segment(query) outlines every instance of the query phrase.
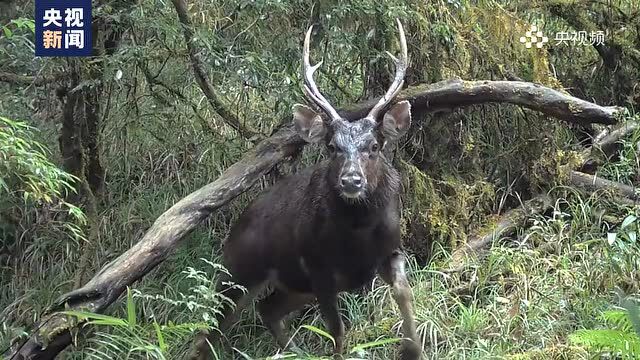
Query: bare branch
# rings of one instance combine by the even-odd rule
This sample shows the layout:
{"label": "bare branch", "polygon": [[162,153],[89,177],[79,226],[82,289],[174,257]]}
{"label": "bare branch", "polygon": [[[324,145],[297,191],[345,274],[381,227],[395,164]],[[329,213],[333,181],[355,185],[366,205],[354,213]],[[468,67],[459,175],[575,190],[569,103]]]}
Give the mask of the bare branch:
{"label": "bare branch", "polygon": [[[410,100],[413,111],[422,112],[432,112],[449,111],[461,107],[489,103],[507,103],[521,106],[569,122],[581,124],[597,123],[606,124],[614,124],[618,122],[616,116],[623,108],[610,106],[601,106],[544,86],[527,82],[511,81],[466,81],[459,79],[454,79],[431,84],[420,85],[407,88],[398,96],[397,101]],[[347,118],[363,118],[374,105],[376,101],[370,101],[344,110],[340,114]]]}

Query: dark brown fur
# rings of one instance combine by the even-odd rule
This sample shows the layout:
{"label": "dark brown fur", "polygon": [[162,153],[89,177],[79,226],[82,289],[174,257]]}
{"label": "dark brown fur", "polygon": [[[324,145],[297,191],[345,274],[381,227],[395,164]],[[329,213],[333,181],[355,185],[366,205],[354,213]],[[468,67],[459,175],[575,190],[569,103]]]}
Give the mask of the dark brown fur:
{"label": "dark brown fur", "polygon": [[[378,171],[376,183],[380,184],[366,199],[358,202],[341,198],[331,183],[332,174],[329,170],[332,162],[326,161],[283,179],[254,201],[239,218],[223,248],[225,265],[232,274],[234,281],[246,287],[257,286],[270,275],[288,289],[298,292],[313,292],[315,284],[331,287],[330,291],[349,291],[361,286],[372,279],[379,264],[400,246],[400,235],[397,198],[399,179],[397,171],[386,164]],[[340,284],[327,278],[327,272],[343,280]]]}

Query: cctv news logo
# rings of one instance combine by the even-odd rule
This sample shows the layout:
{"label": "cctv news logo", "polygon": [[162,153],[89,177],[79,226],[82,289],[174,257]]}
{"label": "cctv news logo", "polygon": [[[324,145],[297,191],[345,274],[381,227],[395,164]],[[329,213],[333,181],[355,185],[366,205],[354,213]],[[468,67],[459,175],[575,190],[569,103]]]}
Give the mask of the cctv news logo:
{"label": "cctv news logo", "polygon": [[[574,31],[566,32],[562,31],[560,32],[556,32],[553,39],[556,46],[563,45],[575,44],[588,46],[595,45],[603,45],[605,41],[605,35],[604,31],[594,31],[590,32],[584,31]],[[527,48],[542,48],[551,40],[543,33],[542,29],[535,25],[531,25],[530,29],[525,34],[525,36],[521,36],[519,40]]]}
{"label": "cctv news logo", "polygon": [[46,57],[59,56],[63,57],[74,56],[90,56],[92,52],[91,13],[91,0],[35,0],[35,14],[36,32],[35,55]]}

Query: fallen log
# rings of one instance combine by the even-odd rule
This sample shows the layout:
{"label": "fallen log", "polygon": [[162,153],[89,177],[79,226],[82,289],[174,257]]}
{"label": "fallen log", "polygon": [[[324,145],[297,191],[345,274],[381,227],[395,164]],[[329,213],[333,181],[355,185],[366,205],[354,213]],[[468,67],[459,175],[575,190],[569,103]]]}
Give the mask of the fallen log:
{"label": "fallen log", "polygon": [[599,166],[620,147],[619,140],[629,135],[640,127],[640,123],[633,121],[629,121],[614,129],[612,129],[601,136],[597,136],[594,140],[594,145],[586,149],[581,153],[581,157],[585,161],[579,170],[587,173],[594,173],[598,166]]}
{"label": "fallen log", "polygon": [[540,194],[522,203],[520,207],[511,209],[498,217],[496,222],[487,229],[486,227],[470,237],[470,240],[453,252],[450,263],[450,268],[442,272],[448,273],[457,272],[463,269],[465,259],[470,256],[480,256],[483,251],[490,247],[494,240],[504,236],[510,236],[530,218],[535,215],[542,213],[553,206],[553,200],[546,194]]}
{"label": "fallen log", "polygon": [[[493,241],[502,237],[512,235],[518,227],[522,227],[530,216],[542,213],[552,206],[552,200],[544,193],[522,203],[522,207],[509,210],[500,216],[493,226],[488,229],[484,229],[471,236],[467,242],[452,253],[449,269],[442,271],[448,273],[461,271],[464,267],[464,260],[469,257],[476,257],[492,245]],[[584,159],[580,169],[587,167],[594,169],[600,164],[603,157],[610,156],[617,148],[618,141],[639,128],[638,122],[627,122],[603,135],[598,137],[593,145],[581,152],[580,157]],[[569,183],[575,186],[592,192],[597,190],[610,189],[617,195],[617,201],[629,205],[633,205],[637,203],[639,196],[633,187],[605,179],[579,171],[571,170],[569,174]]]}
{"label": "fallen log", "polygon": [[[175,204],[159,217],[139,242],[101,270],[84,286],[61,296],[40,320],[27,340],[12,347],[5,355],[11,359],[52,359],[73,341],[69,331],[79,326],[78,322],[58,312],[65,309],[102,312],[120,296],[126,288],[145,275],[168,257],[184,237],[213,212],[247,190],[283,159],[296,154],[305,143],[292,131],[291,125],[286,125],[270,137],[260,142],[240,160],[229,168],[215,181],[195,191]],[[620,108],[600,106],[543,86],[529,83],[505,81],[466,81],[455,79],[434,84],[409,87],[401,93],[398,100],[408,99],[416,112],[427,113],[454,109],[458,107],[488,103],[510,103],[532,109],[565,121],[577,123],[594,123],[611,124],[616,122]],[[369,111],[375,102],[371,100],[339,112],[342,116],[350,120],[360,118]]]}
{"label": "fallen log", "polygon": [[618,201],[630,205],[636,205],[640,200],[640,196],[638,193],[637,189],[631,186],[617,182],[601,178],[597,176],[577,171],[571,171],[569,181],[573,185],[583,189],[592,192],[603,190],[611,191]]}

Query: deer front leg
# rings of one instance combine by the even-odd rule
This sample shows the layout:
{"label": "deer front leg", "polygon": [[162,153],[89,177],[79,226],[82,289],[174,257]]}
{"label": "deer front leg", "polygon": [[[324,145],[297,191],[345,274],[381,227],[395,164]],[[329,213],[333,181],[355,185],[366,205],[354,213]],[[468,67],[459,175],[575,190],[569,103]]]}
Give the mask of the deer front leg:
{"label": "deer front leg", "polygon": [[341,319],[338,311],[337,294],[330,295],[328,294],[323,296],[318,296],[318,300],[320,311],[330,334],[334,339],[335,343],[334,350],[334,356],[340,357],[343,353],[344,331],[344,325]]}
{"label": "deer front leg", "polygon": [[318,302],[320,311],[328,331],[335,341],[334,352],[334,357],[340,358],[343,353],[344,331],[345,333],[344,325],[340,317],[338,309],[338,295],[336,289],[336,284],[327,275],[328,271],[316,271],[314,276],[313,289]]}
{"label": "deer front leg", "polygon": [[401,352],[401,360],[421,360],[422,351],[416,329],[412,303],[413,299],[412,291],[409,285],[405,271],[405,265],[403,255],[398,249],[383,263],[379,271],[380,278],[392,287],[392,295],[399,308],[403,321],[402,327],[403,336],[408,339],[403,341]]}

